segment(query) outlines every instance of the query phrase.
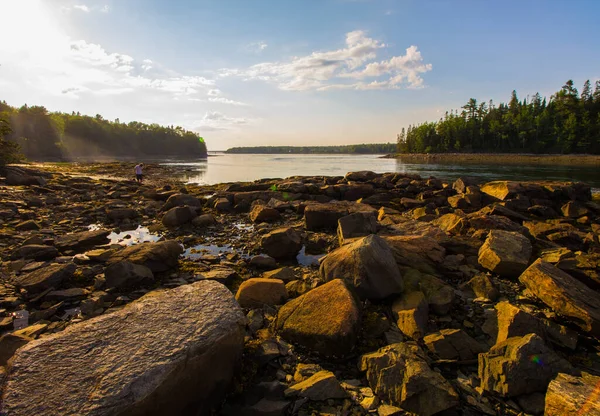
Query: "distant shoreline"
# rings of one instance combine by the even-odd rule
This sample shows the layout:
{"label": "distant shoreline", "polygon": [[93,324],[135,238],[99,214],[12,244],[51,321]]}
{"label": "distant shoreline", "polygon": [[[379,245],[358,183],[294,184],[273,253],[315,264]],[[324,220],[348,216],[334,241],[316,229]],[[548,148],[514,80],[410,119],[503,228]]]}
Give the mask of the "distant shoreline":
{"label": "distant shoreline", "polygon": [[504,164],[517,165],[524,164],[537,165],[590,166],[595,166],[600,167],[600,155],[571,154],[567,155],[545,154],[513,154],[501,153],[497,154],[493,153],[446,153],[424,154],[394,154],[383,155],[383,158],[398,159],[407,163],[453,163],[476,164]]}

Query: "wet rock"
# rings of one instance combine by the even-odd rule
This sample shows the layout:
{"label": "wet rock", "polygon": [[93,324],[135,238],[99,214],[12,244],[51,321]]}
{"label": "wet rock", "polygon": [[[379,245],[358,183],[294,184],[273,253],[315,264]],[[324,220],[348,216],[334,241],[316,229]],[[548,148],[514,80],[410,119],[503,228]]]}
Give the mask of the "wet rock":
{"label": "wet rock", "polygon": [[13,259],[24,258],[22,259],[40,261],[47,260],[51,260],[55,258],[59,255],[58,251],[55,247],[46,245],[25,245],[16,250],[13,254]]}
{"label": "wet rock", "polygon": [[33,338],[27,336],[21,335],[17,335],[9,333],[4,335],[0,339],[0,366],[6,366],[8,362],[13,356],[16,351],[20,348],[33,340]]}
{"label": "wet rock", "polygon": [[348,210],[345,206],[341,206],[334,204],[312,204],[307,206],[304,212],[305,228],[310,231],[314,231],[324,229],[335,229],[338,224],[338,220],[348,214]]}
{"label": "wet rock", "polygon": [[277,259],[282,259],[295,258],[301,249],[302,247],[302,239],[299,233],[292,228],[279,228],[265,235],[261,239],[261,248],[270,256]]}
{"label": "wet rock", "polygon": [[190,222],[196,217],[196,213],[191,207],[185,206],[179,206],[172,208],[165,213],[162,219],[162,224],[167,227],[176,227]]}
{"label": "wet rock", "polygon": [[28,231],[39,230],[43,227],[33,220],[28,220],[15,225],[15,229],[19,231]]}
{"label": "wet rock", "polygon": [[134,264],[128,261],[119,261],[108,266],[105,271],[106,286],[108,287],[121,288],[130,287],[138,285],[151,283],[154,279],[154,276],[151,270],[146,266],[138,264]]}
{"label": "wet rock", "polygon": [[281,216],[278,210],[264,205],[256,205],[250,213],[250,220],[255,223],[272,222],[280,220]]}
{"label": "wet rock", "polygon": [[266,255],[258,255],[252,257],[250,261],[250,265],[256,267],[260,269],[268,270],[277,269],[277,261],[273,257]]}
{"label": "wet rock", "polygon": [[530,241],[521,234],[515,232],[511,232],[499,230],[491,230],[484,244],[479,250],[478,261],[481,266],[503,277],[516,277],[526,269],[532,252],[532,247]]}
{"label": "wet rock", "polygon": [[397,322],[398,327],[402,333],[415,340],[421,339],[427,332],[427,326],[429,310],[428,304],[423,293],[419,291],[406,294],[395,300],[392,306],[392,312]]}
{"label": "wet rock", "polygon": [[72,250],[78,252],[91,248],[97,245],[107,244],[110,240],[106,237],[111,233],[107,230],[100,229],[98,230],[81,232],[70,234],[57,238],[54,245],[61,251]]}
{"label": "wet rock", "polygon": [[140,264],[149,268],[153,273],[166,271],[177,266],[179,257],[183,250],[180,244],[174,240],[152,243],[144,243],[131,246],[115,253],[110,257],[108,263],[113,264],[122,261],[127,261],[136,264]]}
{"label": "wet rock", "polygon": [[373,353],[367,354],[362,356],[359,363],[359,369],[366,372],[366,377],[373,391],[381,398],[410,412],[425,416],[429,416],[454,407],[459,403],[457,394],[449,383],[439,373],[432,370],[427,363],[426,356],[416,343],[399,343],[384,347]]}
{"label": "wet rock", "polygon": [[298,396],[307,398],[314,401],[322,401],[330,399],[342,399],[347,397],[347,393],[341,386],[339,382],[333,373],[329,371],[320,371],[309,378],[288,388],[285,392],[285,397],[293,397]]}
{"label": "wet rock", "polygon": [[486,298],[492,301],[496,301],[499,296],[499,292],[491,280],[487,275],[483,273],[479,273],[468,282],[468,285],[474,293],[476,297]]}
{"label": "wet rock", "polygon": [[192,220],[192,224],[197,227],[206,228],[217,224],[217,220],[215,218],[212,214],[204,214],[197,217]]}
{"label": "wet rock", "polygon": [[108,218],[115,221],[118,221],[126,219],[131,219],[135,218],[139,215],[136,210],[129,208],[114,208],[116,209],[111,209],[106,212]]}
{"label": "wet rock", "polygon": [[236,295],[236,299],[242,308],[260,308],[266,305],[272,306],[284,303],[289,298],[283,280],[260,278],[253,278],[245,281],[240,285]]}
{"label": "wet rock", "polygon": [[478,354],[484,352],[483,346],[461,329],[444,329],[440,331],[426,336],[422,339],[428,349],[442,359],[455,360],[471,360],[477,358]]}
{"label": "wet rock", "polygon": [[356,341],[360,323],[360,308],[354,296],[348,289],[343,281],[338,278],[326,284],[316,288],[282,306],[278,313],[275,327],[283,338],[289,341],[303,346],[311,350],[327,356],[345,354],[352,350]]}
{"label": "wet rock", "polygon": [[482,389],[489,392],[494,392],[505,397],[512,397],[535,392],[544,392],[551,380],[560,372],[570,373],[572,369],[571,365],[546,346],[542,338],[535,334],[530,334],[523,337],[513,337],[493,346],[488,352],[479,355],[479,375]]}
{"label": "wet rock", "polygon": [[598,400],[598,386],[600,386],[600,377],[595,376],[585,373],[580,377],[576,377],[568,374],[560,373],[549,383],[545,399],[545,407],[544,416],[551,416],[583,415],[596,416],[600,416],[600,400]]}
{"label": "wet rock", "polygon": [[244,316],[230,292],[220,284],[213,282],[199,282],[171,290],[154,292],[141,298],[123,309],[71,326],[59,333],[31,342],[17,351],[8,372],[3,399],[3,410],[13,415],[120,414],[180,414],[190,410],[208,415],[212,406],[220,403],[232,378],[236,364],[242,353],[244,330]]}
{"label": "wet rock", "polygon": [[573,320],[573,322],[596,337],[600,337],[600,298],[584,284],[551,264],[538,259],[519,277],[520,282],[525,285],[530,292],[556,312]]}
{"label": "wet rock", "polygon": [[403,287],[401,274],[395,261],[393,253],[390,247],[380,236],[371,235],[339,248],[329,254],[322,260],[320,268],[320,275],[326,281],[338,278],[344,279],[349,284],[354,287],[361,298],[374,299],[382,299],[392,295],[401,293]]}
{"label": "wet rock", "polygon": [[76,269],[75,265],[71,263],[67,264],[52,264],[34,271],[30,273],[18,276],[15,278],[17,286],[27,290],[30,293],[38,293],[53,287],[58,288],[64,280],[66,280],[72,277]]}
{"label": "wet rock", "polygon": [[288,267],[284,267],[272,271],[264,272],[262,275],[263,278],[272,279],[279,279],[285,282],[289,282],[296,279],[296,277],[293,269]]}
{"label": "wet rock", "polygon": [[370,213],[362,214],[364,213],[355,213],[342,217],[338,221],[337,233],[340,247],[352,239],[377,233],[377,221],[374,214]]}
{"label": "wet rock", "polygon": [[198,208],[202,206],[202,201],[194,196],[192,195],[180,193],[177,193],[170,196],[169,197],[161,209],[161,211],[168,211],[175,207],[181,207],[186,206]]}

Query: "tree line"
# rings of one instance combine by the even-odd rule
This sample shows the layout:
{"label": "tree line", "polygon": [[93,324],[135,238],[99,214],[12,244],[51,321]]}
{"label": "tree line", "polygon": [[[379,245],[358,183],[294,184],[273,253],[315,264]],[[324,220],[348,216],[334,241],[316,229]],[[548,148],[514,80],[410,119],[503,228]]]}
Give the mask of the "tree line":
{"label": "tree line", "polygon": [[74,113],[50,112],[43,106],[23,106],[19,108],[11,107],[4,101],[0,101],[0,137],[2,146],[9,146],[13,155],[18,145],[19,151],[29,160],[42,160],[65,161],[82,158],[89,159],[112,158],[142,158],[191,157],[206,157],[207,151],[204,139],[197,134],[179,127],[143,123],[135,121],[123,124],[117,119],[113,121],[107,120],[100,115],[93,117]]}
{"label": "tree line", "polygon": [[452,110],[439,120],[402,128],[401,133],[397,137],[397,153],[487,152],[492,153],[545,153],[560,154],[577,153],[600,154],[600,81],[596,81],[593,93],[590,81],[586,81],[580,94],[570,79],[562,88],[548,99],[538,93],[521,101],[514,90],[508,103],[480,102],[472,98],[459,110]]}
{"label": "tree line", "polygon": [[236,147],[228,149],[225,153],[238,154],[385,154],[395,152],[396,144],[392,143],[381,143],[377,144],[361,144],[349,145],[327,146],[268,146],[246,147]]}

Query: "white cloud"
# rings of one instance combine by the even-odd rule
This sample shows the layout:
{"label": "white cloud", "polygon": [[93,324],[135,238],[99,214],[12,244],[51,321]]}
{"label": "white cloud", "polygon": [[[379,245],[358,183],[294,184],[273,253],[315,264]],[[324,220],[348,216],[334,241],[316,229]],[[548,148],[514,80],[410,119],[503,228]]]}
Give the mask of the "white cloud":
{"label": "white cloud", "polygon": [[196,126],[193,130],[204,131],[208,131],[227,130],[244,125],[250,124],[253,120],[239,117],[230,117],[220,112],[214,111],[209,111],[199,120],[192,123]]}
{"label": "white cloud", "polygon": [[237,101],[225,98],[226,97],[211,97],[207,100],[210,102],[225,104],[229,105],[240,106],[247,106],[247,104],[242,102]]}
{"label": "white cloud", "polygon": [[105,13],[111,12],[110,11],[111,9],[109,5],[105,5],[100,8],[100,12]]}
{"label": "white cloud", "polygon": [[145,71],[147,71],[153,68],[153,61],[149,59],[144,59],[142,62],[141,68]]}
{"label": "white cloud", "polygon": [[85,12],[85,13],[89,13],[90,12],[90,8],[88,6],[84,5],[75,5],[74,4],[73,9]]}
{"label": "white cloud", "polygon": [[260,42],[253,42],[246,45],[244,49],[248,52],[257,54],[260,53],[265,50],[268,46],[268,44],[263,41],[258,41]]}
{"label": "white cloud", "polygon": [[[225,69],[220,72],[220,76],[240,76],[247,80],[260,80],[275,83],[280,89],[297,91],[310,90],[351,89],[395,89],[403,87],[416,88],[423,86],[422,74],[432,69],[431,64],[426,64],[416,46],[407,47],[406,55],[397,56],[376,63],[377,51],[386,47],[384,43],[369,37],[362,31],[354,31],[346,34],[346,47],[337,50],[316,52],[306,56],[295,57],[286,62],[267,62],[254,65],[246,69]],[[360,80],[366,78],[378,78],[368,82],[352,82],[352,80]]]}

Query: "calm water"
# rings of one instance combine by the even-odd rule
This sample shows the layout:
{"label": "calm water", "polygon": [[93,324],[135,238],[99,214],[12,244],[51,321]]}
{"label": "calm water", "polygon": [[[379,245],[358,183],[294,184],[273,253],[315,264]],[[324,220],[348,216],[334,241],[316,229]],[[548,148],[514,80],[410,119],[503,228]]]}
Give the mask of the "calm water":
{"label": "calm water", "polygon": [[479,177],[483,180],[542,180],[583,181],[591,185],[596,191],[600,190],[600,170],[592,167],[560,166],[541,166],[535,165],[527,166],[432,164],[409,164],[397,159],[383,159],[378,155],[249,155],[219,154],[197,162],[173,162],[165,164],[181,167],[186,180],[190,183],[209,184],[243,181],[250,181],[263,178],[282,178],[300,175],[342,176],[351,171],[371,170],[378,173],[395,172],[417,174],[425,178],[432,176],[443,179],[453,180],[462,176],[470,176]]}

